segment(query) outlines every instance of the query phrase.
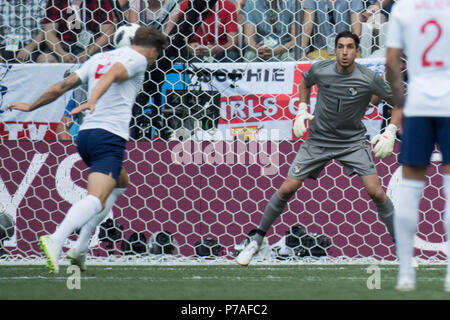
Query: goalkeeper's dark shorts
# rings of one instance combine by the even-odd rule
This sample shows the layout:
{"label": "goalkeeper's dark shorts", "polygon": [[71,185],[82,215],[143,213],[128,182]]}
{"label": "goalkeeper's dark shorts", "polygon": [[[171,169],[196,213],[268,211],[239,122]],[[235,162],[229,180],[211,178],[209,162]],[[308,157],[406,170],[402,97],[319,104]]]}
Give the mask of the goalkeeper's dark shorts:
{"label": "goalkeeper's dark shorts", "polygon": [[96,172],[103,173],[107,175],[112,174],[112,177],[118,181],[122,166],[126,144],[126,140],[119,136],[103,129],[87,129],[85,130],[80,130],[78,134],[77,146],[79,154],[84,162],[90,168],[89,173]]}
{"label": "goalkeeper's dark shorts", "polygon": [[426,166],[430,164],[433,151],[437,148],[442,154],[442,164],[450,164],[450,117],[404,117],[403,122],[403,129],[399,162],[404,165],[417,166]]}
{"label": "goalkeeper's dark shorts", "polygon": [[364,176],[373,174],[377,174],[369,145],[363,142],[350,147],[323,147],[311,144],[306,141],[301,146],[289,170],[288,175],[290,177],[302,181],[308,178],[316,179],[330,160],[336,160],[340,162],[348,175],[358,174],[360,176]]}

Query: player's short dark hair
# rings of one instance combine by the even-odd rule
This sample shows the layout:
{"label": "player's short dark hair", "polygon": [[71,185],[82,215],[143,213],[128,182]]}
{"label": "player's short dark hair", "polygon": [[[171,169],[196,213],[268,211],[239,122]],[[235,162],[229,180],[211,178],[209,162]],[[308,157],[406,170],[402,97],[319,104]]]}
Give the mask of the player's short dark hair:
{"label": "player's short dark hair", "polygon": [[335,39],[335,47],[337,47],[338,40],[341,38],[352,38],[354,41],[357,48],[359,47],[360,40],[358,36],[350,31],[346,31],[348,30],[344,31],[343,31],[338,34]]}
{"label": "player's short dark hair", "polygon": [[133,45],[141,46],[146,47],[152,47],[156,48],[160,53],[167,48],[168,44],[168,40],[166,36],[159,30],[151,26],[140,26],[137,30],[131,43]]}

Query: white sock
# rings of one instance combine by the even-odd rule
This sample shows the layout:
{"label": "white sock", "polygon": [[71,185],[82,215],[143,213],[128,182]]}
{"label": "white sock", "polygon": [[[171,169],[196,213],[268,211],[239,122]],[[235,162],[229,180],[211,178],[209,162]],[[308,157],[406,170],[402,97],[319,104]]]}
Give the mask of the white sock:
{"label": "white sock", "polygon": [[450,279],[450,246],[450,174],[445,174],[443,177],[444,192],[446,199],[444,217],[444,228],[446,232],[447,238],[447,257],[448,261],[447,272],[447,278]]}
{"label": "white sock", "polygon": [[51,236],[52,240],[61,248],[63,245],[66,239],[72,232],[81,227],[85,224],[94,216],[102,210],[101,200],[95,196],[91,195],[87,195],[86,197],[81,200],[77,202],[70,208],[61,224],[57,229]]}
{"label": "white sock", "polygon": [[107,198],[104,210],[99,213],[90,219],[82,228],[79,235],[74,247],[77,251],[82,253],[87,252],[89,245],[90,239],[95,229],[108,215],[115,203],[118,198],[125,192],[126,188],[115,188]]}
{"label": "white sock", "polygon": [[425,183],[424,181],[416,180],[403,179],[399,186],[397,195],[398,199],[397,202],[396,214],[394,216],[394,226],[396,238],[396,249],[399,262],[399,277],[405,276],[412,277],[416,275],[412,265],[412,261],[414,250],[414,238],[416,233],[419,214],[419,206]]}

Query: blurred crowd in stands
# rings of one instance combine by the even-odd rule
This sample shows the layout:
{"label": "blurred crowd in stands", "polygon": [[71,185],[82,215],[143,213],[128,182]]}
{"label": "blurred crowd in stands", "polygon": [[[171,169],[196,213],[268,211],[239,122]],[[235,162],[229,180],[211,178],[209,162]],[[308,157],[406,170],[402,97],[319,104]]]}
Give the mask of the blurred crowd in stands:
{"label": "blurred crowd in stands", "polygon": [[0,61],[11,63],[42,62],[58,62],[81,63],[96,52],[113,49],[111,38],[120,24],[131,23],[155,26],[169,35],[175,48],[167,53],[168,58],[188,61],[229,62],[283,61],[329,59],[333,57],[334,35],[344,30],[350,30],[361,37],[361,57],[383,56],[384,43],[390,10],[396,0],[180,0],[5,0],[0,2]]}

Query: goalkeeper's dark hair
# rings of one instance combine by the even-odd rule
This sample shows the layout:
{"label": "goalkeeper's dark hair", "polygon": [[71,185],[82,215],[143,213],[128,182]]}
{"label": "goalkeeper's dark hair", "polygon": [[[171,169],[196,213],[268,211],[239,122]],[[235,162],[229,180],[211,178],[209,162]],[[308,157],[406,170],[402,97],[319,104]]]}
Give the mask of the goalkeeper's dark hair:
{"label": "goalkeeper's dark hair", "polygon": [[359,48],[360,40],[358,36],[350,31],[343,31],[336,35],[335,42],[335,47],[337,47],[338,40],[341,38],[352,38],[354,41],[357,48]]}
{"label": "goalkeeper's dark hair", "polygon": [[145,47],[152,47],[156,48],[158,52],[161,52],[167,48],[168,44],[168,38],[159,30],[151,26],[140,26],[137,30],[131,43],[133,45]]}

